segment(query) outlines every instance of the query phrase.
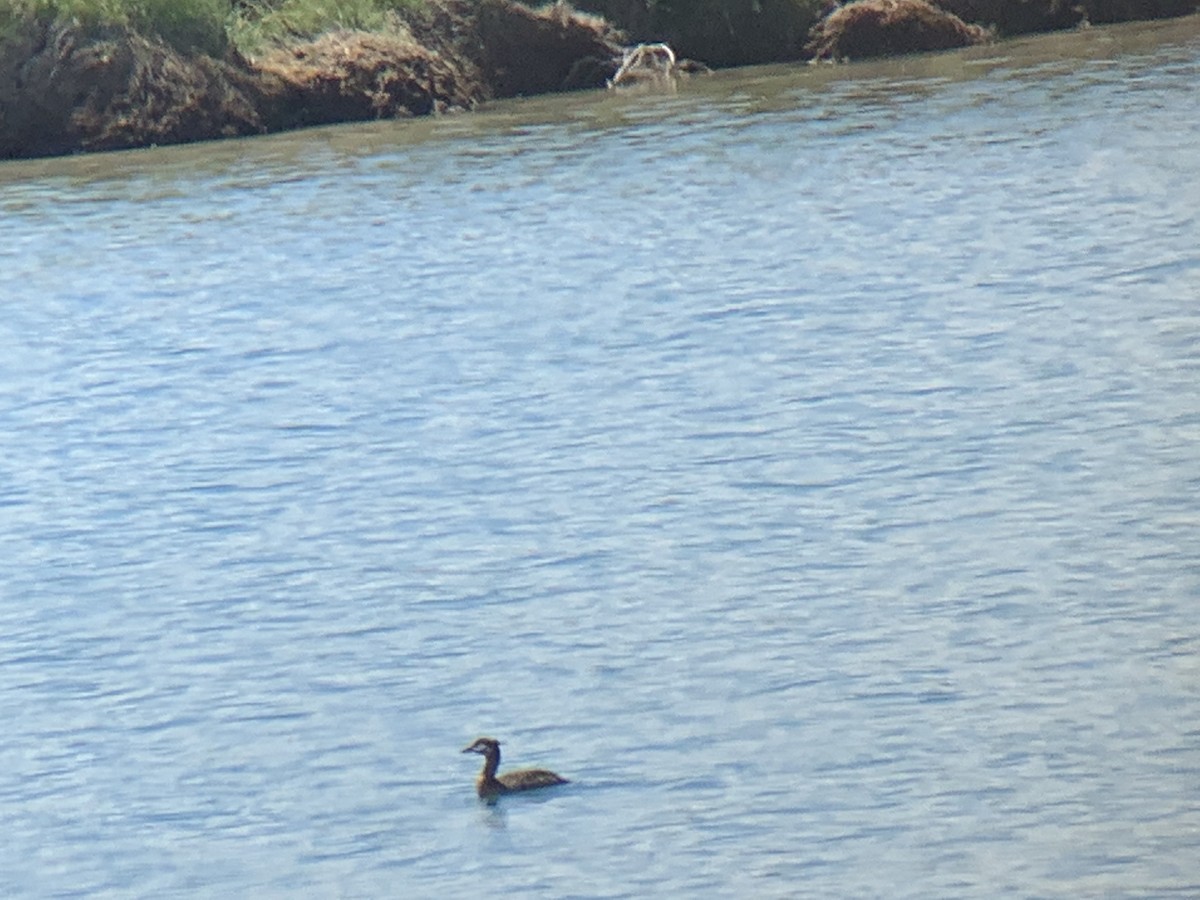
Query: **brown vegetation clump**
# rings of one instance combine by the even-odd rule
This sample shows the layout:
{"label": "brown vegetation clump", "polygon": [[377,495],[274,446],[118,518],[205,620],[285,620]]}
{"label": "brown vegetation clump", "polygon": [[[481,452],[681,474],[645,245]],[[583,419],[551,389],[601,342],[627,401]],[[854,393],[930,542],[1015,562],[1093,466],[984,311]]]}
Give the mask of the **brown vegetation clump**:
{"label": "brown vegetation clump", "polygon": [[602,18],[575,12],[562,3],[536,10],[505,0],[481,0],[475,13],[480,65],[486,80],[497,97],[529,95],[583,87],[600,87],[605,85],[603,71],[612,74],[603,64],[595,69],[599,80],[593,84],[578,81],[587,63],[608,63],[620,58],[620,49],[616,34]]}
{"label": "brown vegetation clump", "polygon": [[291,127],[420,115],[469,108],[481,99],[481,91],[449,59],[402,36],[361,32],[334,32],[308,42],[276,50],[253,65],[260,72],[278,79],[284,88],[274,117],[284,127]]}
{"label": "brown vegetation clump", "polygon": [[621,58],[615,32],[602,20],[559,5],[538,11],[508,0],[430,0],[403,24],[397,21],[385,32],[340,31],[275,49],[255,61],[233,54],[219,60],[198,51],[183,51],[124,26],[84,27],[74,22],[29,21],[0,34],[0,158],[27,157],[193,141],[329,123],[419,115],[469,107],[489,98],[604,85]]}
{"label": "brown vegetation clump", "polygon": [[969,25],[956,16],[923,0],[856,0],[835,10],[813,28],[807,50],[817,59],[864,58],[953,49],[985,42],[988,37],[987,31],[978,25]]}
{"label": "brown vegetation clump", "polygon": [[73,23],[32,23],[6,40],[0,59],[0,158],[58,154],[84,150],[106,150],[259,133],[267,129],[259,110],[262,90],[256,79],[220,61],[204,56],[185,57],[168,47],[117,27],[90,34]]}

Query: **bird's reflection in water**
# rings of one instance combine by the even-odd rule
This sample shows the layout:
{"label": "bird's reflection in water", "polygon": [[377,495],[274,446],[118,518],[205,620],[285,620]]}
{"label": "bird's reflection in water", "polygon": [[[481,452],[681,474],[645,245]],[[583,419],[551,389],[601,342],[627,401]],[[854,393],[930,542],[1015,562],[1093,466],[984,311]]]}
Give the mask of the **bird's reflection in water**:
{"label": "bird's reflection in water", "polygon": [[494,801],[479,805],[481,819],[483,824],[491,830],[500,831],[505,831],[507,828],[507,815],[502,805]]}

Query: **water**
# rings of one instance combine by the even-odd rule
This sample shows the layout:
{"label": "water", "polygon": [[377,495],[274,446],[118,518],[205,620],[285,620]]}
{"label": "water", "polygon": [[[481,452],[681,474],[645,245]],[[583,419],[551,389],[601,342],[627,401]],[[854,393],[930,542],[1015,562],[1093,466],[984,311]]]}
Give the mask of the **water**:
{"label": "water", "polygon": [[[0,719],[0,892],[7,896],[467,896],[993,897],[1194,896],[1200,892],[1200,453],[1200,154],[1200,22],[1195,19],[1034,39],[978,51],[858,67],[750,70],[689,84],[677,96],[573,96],[502,105],[476,116],[305,132],[268,139],[0,166]],[[549,766],[574,780],[563,790],[481,807],[470,792],[478,759],[457,752],[480,733],[503,739],[507,765]]]}

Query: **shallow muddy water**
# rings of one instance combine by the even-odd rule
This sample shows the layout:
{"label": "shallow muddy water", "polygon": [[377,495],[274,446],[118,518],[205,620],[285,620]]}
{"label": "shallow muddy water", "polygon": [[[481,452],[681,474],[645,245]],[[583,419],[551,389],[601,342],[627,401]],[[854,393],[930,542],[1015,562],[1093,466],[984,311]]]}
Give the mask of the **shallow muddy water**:
{"label": "shallow muddy water", "polygon": [[[454,118],[319,130],[254,140],[0,166],[0,718],[0,892],[7,896],[276,896],[795,897],[1194,896],[1200,893],[1200,398],[1200,20],[1029,39],[962,53],[849,67],[755,69],[684,84],[678,93],[544,97]],[[477,758],[457,752],[481,733],[504,740],[506,764],[552,767],[573,780],[564,788],[481,807],[471,793]]]}

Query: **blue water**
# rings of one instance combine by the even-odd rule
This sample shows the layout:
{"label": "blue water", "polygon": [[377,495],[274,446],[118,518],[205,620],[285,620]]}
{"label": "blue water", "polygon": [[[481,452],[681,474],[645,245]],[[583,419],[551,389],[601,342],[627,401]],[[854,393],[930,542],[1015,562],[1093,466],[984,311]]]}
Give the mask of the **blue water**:
{"label": "blue water", "polygon": [[[0,828],[0,894],[7,896],[275,896],[794,897],[1195,896],[1200,894],[1200,192],[1200,23],[1194,20],[1025,41],[971,53],[833,70],[773,69],[721,75],[664,97],[587,95],[516,103],[459,119],[323,130],[253,141],[0,166]],[[471,792],[478,758],[457,752],[481,733],[504,740],[505,765],[553,767],[573,784],[486,807]]]}

